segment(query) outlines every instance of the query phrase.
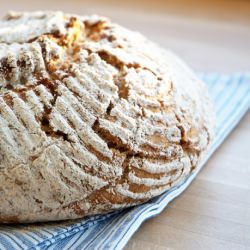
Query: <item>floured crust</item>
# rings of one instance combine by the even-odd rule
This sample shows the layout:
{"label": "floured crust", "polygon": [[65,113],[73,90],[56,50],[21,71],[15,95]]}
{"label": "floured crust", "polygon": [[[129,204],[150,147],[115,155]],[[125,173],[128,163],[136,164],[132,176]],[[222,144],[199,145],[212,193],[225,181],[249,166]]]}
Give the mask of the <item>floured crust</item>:
{"label": "floured crust", "polygon": [[104,18],[96,16],[82,16],[67,15],[60,12],[37,12],[33,13],[10,13],[0,23],[0,218],[0,222],[5,223],[72,219],[110,211],[144,202],[181,183],[197,166],[211,142],[214,116],[205,86],[181,60],[171,53],[160,48],[141,35],[121,27]]}

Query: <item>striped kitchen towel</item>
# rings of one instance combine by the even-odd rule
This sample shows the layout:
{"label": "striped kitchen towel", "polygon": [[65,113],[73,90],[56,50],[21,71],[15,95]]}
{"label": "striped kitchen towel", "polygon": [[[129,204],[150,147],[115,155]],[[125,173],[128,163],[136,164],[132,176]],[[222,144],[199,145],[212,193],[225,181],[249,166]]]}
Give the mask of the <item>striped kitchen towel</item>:
{"label": "striped kitchen towel", "polygon": [[[93,216],[86,219],[56,223],[43,223],[28,225],[4,225],[0,226],[0,250],[35,249],[115,249],[119,249],[123,248],[133,234],[140,226],[142,222],[160,213],[167,205],[172,200],[183,192],[197,175],[198,170],[190,176],[180,185],[151,200],[151,201],[139,206],[114,212],[109,214],[97,216]],[[206,158],[199,167],[199,171],[208,159],[224,140],[233,129],[248,110],[250,106],[250,73],[225,75],[216,73],[210,73],[208,74],[199,74],[201,78],[205,81],[209,89],[211,95],[214,101],[217,115],[217,124],[215,140]]]}

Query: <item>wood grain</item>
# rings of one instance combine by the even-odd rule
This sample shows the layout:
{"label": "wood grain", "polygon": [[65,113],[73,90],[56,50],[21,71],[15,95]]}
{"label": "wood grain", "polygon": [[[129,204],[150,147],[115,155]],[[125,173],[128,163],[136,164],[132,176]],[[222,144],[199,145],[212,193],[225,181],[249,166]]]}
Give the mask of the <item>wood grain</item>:
{"label": "wood grain", "polygon": [[[131,29],[138,30],[162,46],[173,50],[178,54],[196,70],[225,72],[250,71],[250,1],[244,0],[205,0],[201,1],[195,0],[188,1],[183,0],[135,1],[130,0],[120,1],[111,0],[107,1],[94,0],[90,2],[83,0],[68,1],[64,0],[22,1],[8,1],[0,0],[0,14],[5,13],[8,9],[23,10],[48,9],[59,9],[69,12],[73,12],[81,14],[94,13],[102,14],[110,17],[117,22]],[[162,214],[145,222],[132,238],[126,247],[125,250],[138,249],[221,249],[250,249],[250,156],[249,151],[250,131],[249,127],[250,121],[250,112],[243,119],[239,125],[214,155],[189,188],[179,197],[169,204],[168,208],[164,210]]]}

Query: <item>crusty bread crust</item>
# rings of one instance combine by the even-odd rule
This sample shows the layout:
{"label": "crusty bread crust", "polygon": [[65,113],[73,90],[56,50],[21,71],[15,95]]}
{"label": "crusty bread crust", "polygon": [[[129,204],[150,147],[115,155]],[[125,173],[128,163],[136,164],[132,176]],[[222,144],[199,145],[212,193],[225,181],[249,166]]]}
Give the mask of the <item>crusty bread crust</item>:
{"label": "crusty bread crust", "polygon": [[0,192],[0,223],[27,222],[72,219],[105,212],[142,203],[181,183],[196,168],[212,140],[214,119],[213,111],[205,86],[182,61],[173,54],[160,48],[141,35],[121,27],[102,17],[68,15],[58,12],[36,12],[34,13],[9,13],[0,23]]}

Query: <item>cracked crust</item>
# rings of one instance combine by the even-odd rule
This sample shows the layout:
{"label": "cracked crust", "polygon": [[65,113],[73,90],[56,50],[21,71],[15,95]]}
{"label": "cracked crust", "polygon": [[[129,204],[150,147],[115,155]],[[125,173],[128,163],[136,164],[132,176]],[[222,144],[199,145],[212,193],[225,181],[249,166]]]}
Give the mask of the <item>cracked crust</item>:
{"label": "cracked crust", "polygon": [[72,219],[105,212],[142,203],[177,185],[195,170],[211,142],[213,133],[213,112],[206,88],[186,65],[173,54],[160,48],[141,35],[121,27],[104,18],[96,16],[81,16],[67,15],[60,12],[37,12],[33,13],[9,13],[0,23],[0,209],[0,223],[49,221]]}

